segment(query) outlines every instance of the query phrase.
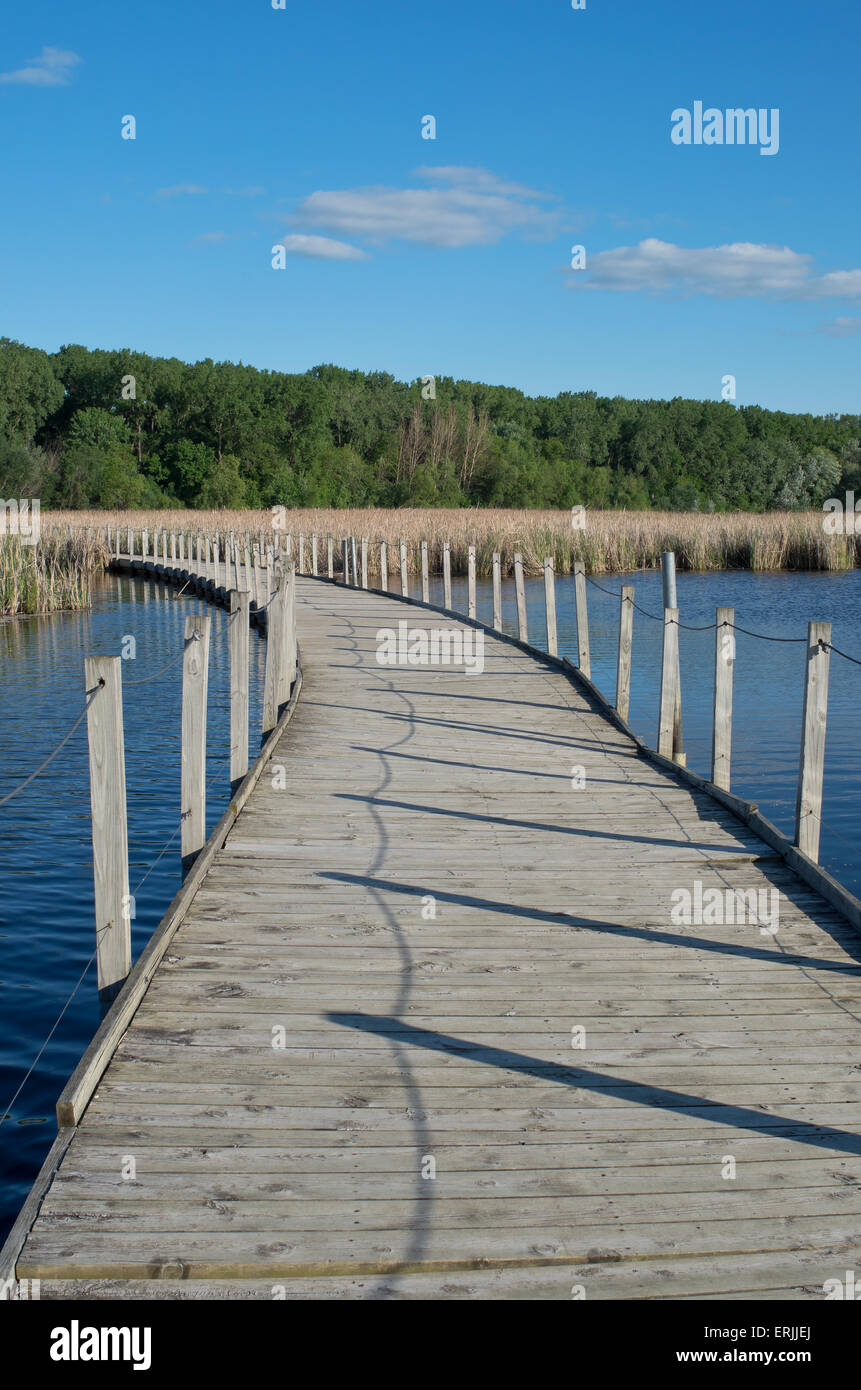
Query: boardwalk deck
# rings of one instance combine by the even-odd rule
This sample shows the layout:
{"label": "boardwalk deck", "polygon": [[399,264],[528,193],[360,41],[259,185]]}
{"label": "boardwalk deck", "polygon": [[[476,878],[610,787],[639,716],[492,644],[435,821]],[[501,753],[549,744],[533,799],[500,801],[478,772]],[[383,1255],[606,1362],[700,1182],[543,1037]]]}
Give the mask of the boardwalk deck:
{"label": "boardwalk deck", "polygon": [[[18,1277],[42,1280],[42,1297],[569,1297],[579,1285],[587,1298],[816,1297],[861,1255],[861,971],[858,933],[725,807],[649,763],[564,674],[489,636],[482,677],[447,668],[383,668],[375,660],[377,630],[407,616],[412,627],[443,625],[440,615],[377,595],[299,580],[304,689],[292,723],[204,881],[60,1161],[17,1263]],[[702,888],[779,890],[780,927],[774,936],[754,925],[673,925],[671,892]]]}

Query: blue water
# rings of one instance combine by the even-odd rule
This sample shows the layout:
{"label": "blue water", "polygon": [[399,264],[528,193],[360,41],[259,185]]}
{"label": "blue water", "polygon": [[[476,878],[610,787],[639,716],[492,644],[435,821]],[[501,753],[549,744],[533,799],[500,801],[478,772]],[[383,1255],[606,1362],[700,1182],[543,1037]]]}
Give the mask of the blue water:
{"label": "blue water", "polygon": [[[136,959],[181,883],[179,824],[181,659],[152,682],[132,686],[181,655],[186,615],[205,610],[212,619],[207,726],[207,831],[211,831],[229,802],[229,662],[225,612],[168,587],[108,575],[98,586],[92,611],[0,623],[0,799],[47,757],[71,726],[84,704],[84,655],[121,655],[126,637],[136,638],[136,656],[124,662],[123,694],[131,891],[136,900],[131,943]],[[56,1133],[53,1105],[101,1019],[94,961],[12,1110],[7,1106],[73,990],[95,947],[87,739],[85,721],[46,771],[0,810],[0,1116],[7,1115],[0,1126],[0,1243],[8,1230]],[[251,630],[250,755],[256,754],[261,726],[265,642]]]}
{"label": "blue water", "polygon": [[[136,658],[126,663],[124,696],[131,888],[148,875],[137,894],[132,946],[137,956],[181,883],[178,834],[181,668],[178,664],[149,684],[131,686],[181,653],[185,615],[200,608],[202,601],[148,583],[110,576],[98,587],[92,612],[0,624],[0,796],[22,781],[60,741],[83,705],[83,655],[120,654],[125,635],[137,637]],[[0,1116],[33,1061],[94,949],[93,904],[86,731],[83,724],[50,767],[0,814]],[[785,832],[793,834],[807,621],[832,621],[834,644],[861,658],[861,572],[760,575],[739,572],[678,575],[680,620],[693,626],[714,622],[716,605],[735,607],[737,623],[758,633],[803,640],[784,644],[738,635],[734,693],[733,790],[753,801]],[[16,1215],[55,1134],[54,1103],[100,1020],[93,964],[0,1131],[0,1241]],[[821,862],[852,891],[861,894],[861,813],[861,756],[855,732],[861,668],[832,655]],[[715,632],[680,632],[684,735],[689,768],[709,775]],[[213,624],[209,682],[207,825],[211,830],[229,800],[229,671],[224,612],[208,607]],[[593,681],[614,700],[620,586],[633,582],[637,604],[657,615],[662,610],[659,573],[602,577],[612,596],[587,585]],[[630,724],[650,745],[656,742],[662,624],[635,612]],[[556,580],[559,652],[577,661],[572,578]],[[256,751],[261,714],[264,642],[251,633],[251,750]],[[543,579],[527,581],[529,636],[534,645],[545,646]],[[513,585],[507,580],[503,592],[503,628],[517,632]],[[490,623],[492,608],[490,584],[478,584],[478,617]],[[454,580],[453,606],[466,611],[466,581]],[[433,578],[430,599],[442,604],[442,581]]]}

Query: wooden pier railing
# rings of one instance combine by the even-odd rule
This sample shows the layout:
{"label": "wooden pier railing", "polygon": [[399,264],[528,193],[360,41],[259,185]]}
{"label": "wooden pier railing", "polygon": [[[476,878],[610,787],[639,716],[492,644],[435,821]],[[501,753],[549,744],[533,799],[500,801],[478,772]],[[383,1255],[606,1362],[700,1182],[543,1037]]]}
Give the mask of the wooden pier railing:
{"label": "wooden pier railing", "polygon": [[[369,537],[293,534],[275,527],[257,533],[208,535],[107,527],[104,538],[116,560],[173,573],[178,559],[181,574],[208,586],[214,601],[230,604],[229,591],[248,593],[251,622],[272,602],[277,616],[271,679],[268,665],[263,731],[272,728],[285,695],[284,678],[273,673],[295,662],[295,631],[281,654],[283,625],[295,624],[295,612],[286,620],[284,605],[294,606],[289,585],[279,596],[276,579],[277,570],[293,565],[298,574],[368,590],[388,591],[392,561],[400,597],[429,604],[432,559],[439,558],[443,584],[443,610],[452,614],[452,546],[432,547],[424,540],[415,547],[402,538],[393,556],[385,541],[372,542]],[[794,845],[813,862],[818,861],[821,830],[831,624],[808,623]],[[663,613],[646,615],[663,622],[657,751],[685,767],[679,646],[680,617],[676,593],[675,555],[667,551],[662,558]],[[726,792],[731,790],[733,687],[735,663],[735,612],[729,607],[716,608],[711,784]],[[626,723],[629,717],[636,588],[625,584],[620,593],[617,675],[614,708]],[[572,575],[578,670],[591,680],[587,584],[591,582],[581,561],[574,564]],[[551,556],[542,565],[546,647],[549,655],[557,655],[557,573]],[[529,644],[524,556],[516,550],[505,565],[513,576],[517,639]],[[502,632],[502,555],[495,552],[492,558],[493,607],[491,629]],[[457,616],[476,621],[476,547],[469,545],[466,556],[467,612]],[[411,576],[419,578],[421,599],[411,588]],[[241,753],[238,749],[233,777],[240,775]],[[319,561],[325,547],[325,574]],[[237,711],[237,728],[243,716]]]}
{"label": "wooden pier railing", "polygon": [[[249,772],[249,632],[252,625],[267,636],[261,742],[274,730],[296,684],[298,665],[295,598],[295,570],[287,551],[226,538],[170,534],[170,560],[167,533],[128,532],[125,552],[121,548],[121,531],[110,537],[113,568],[136,577],[171,584],[229,610],[228,639],[230,666],[230,792],[235,792]],[[130,892],[122,696],[123,659],[117,655],[85,658],[98,980],[99,995],[108,1000],[117,994],[131,970],[131,923],[135,906]],[[188,874],[206,844],[206,769],[208,685],[211,618],[203,611],[186,616],[182,660],[180,837],[183,872]]]}

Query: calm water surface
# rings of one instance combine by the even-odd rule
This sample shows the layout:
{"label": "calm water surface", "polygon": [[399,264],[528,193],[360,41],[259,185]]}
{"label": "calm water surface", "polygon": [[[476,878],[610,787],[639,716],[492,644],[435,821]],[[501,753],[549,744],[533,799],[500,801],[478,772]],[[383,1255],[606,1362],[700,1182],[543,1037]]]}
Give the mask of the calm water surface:
{"label": "calm water surface", "polygon": [[[83,656],[121,654],[126,636],[136,637],[136,658],[124,662],[123,692],[131,890],[137,901],[131,934],[136,959],[181,883],[179,842],[181,659],[155,680],[138,686],[130,683],[157,672],[182,652],[185,616],[201,610],[211,615],[207,748],[207,832],[213,828],[229,801],[229,662],[225,612],[174,589],[109,575],[98,586],[92,611],[0,623],[0,799],[26,776],[58,745],[84,704]],[[0,1116],[7,1115],[0,1127],[0,1242],[14,1219],[56,1132],[55,1100],[101,1020],[94,961],[16,1103],[9,1104],[91,956],[95,945],[87,741],[85,721],[44,773],[0,811]],[[253,628],[250,637],[251,685],[251,756],[256,752],[261,724],[265,643]]]}
{"label": "calm water surface", "polygon": [[[137,637],[136,659],[123,666],[131,888],[148,875],[137,896],[132,948],[137,957],[181,882],[178,837],[159,859],[178,822],[181,665],[146,685],[128,683],[153,673],[181,651],[185,616],[201,602],[154,585],[111,576],[100,585],[92,612],[0,624],[0,798],[34,769],[65,734],[83,703],[83,655],[120,654],[125,635]],[[47,771],[0,812],[0,1113],[2,1115],[94,950],[93,901],[86,732],[83,724]],[[805,644],[765,642],[738,634],[734,697],[733,790],[754,801],[783,831],[793,834]],[[808,620],[832,621],[834,644],[861,658],[861,570],[842,574],[682,574],[677,581],[682,623],[713,623],[716,605],[735,607],[738,624],[773,637],[804,638]],[[54,1101],[100,1021],[93,965],[0,1131],[0,1240],[17,1213],[55,1133]],[[861,858],[852,846],[861,843],[861,759],[854,726],[861,690],[861,669],[832,655],[821,862],[854,892],[861,893]],[[681,632],[683,718],[688,767],[709,775],[715,632]],[[600,579],[612,596],[588,585],[592,678],[609,699],[614,699],[620,586],[634,582],[638,605],[660,614],[661,575],[650,573]],[[227,804],[229,697],[226,614],[208,607],[214,624],[209,683],[207,824],[210,830]],[[661,624],[635,612],[630,724],[650,745],[656,742]],[[559,651],[577,661],[572,578],[556,580]],[[260,729],[264,642],[252,631],[252,752]],[[543,579],[527,583],[530,639],[545,645]],[[504,584],[504,630],[517,631],[513,585]],[[490,622],[492,606],[490,583],[478,586],[478,617]],[[466,581],[454,580],[453,606],[466,609]],[[431,579],[431,601],[442,603],[442,580]]]}

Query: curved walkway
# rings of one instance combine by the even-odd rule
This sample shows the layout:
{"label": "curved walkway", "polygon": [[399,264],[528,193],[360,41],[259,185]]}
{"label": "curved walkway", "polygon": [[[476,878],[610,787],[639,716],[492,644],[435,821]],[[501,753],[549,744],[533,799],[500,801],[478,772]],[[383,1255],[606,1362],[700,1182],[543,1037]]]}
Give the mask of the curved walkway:
{"label": "curved walkway", "polygon": [[[211,868],[71,1141],[18,1261],[18,1278],[40,1278],[45,1296],[630,1298],[822,1295],[823,1280],[842,1277],[861,1253],[861,966],[858,934],[725,808],[648,763],[563,674],[488,634],[482,675],[456,667],[379,665],[379,629],[457,629],[453,621],[380,595],[298,579],[304,690],[290,728]],[[756,914],[742,925],[709,921],[742,890]]]}

